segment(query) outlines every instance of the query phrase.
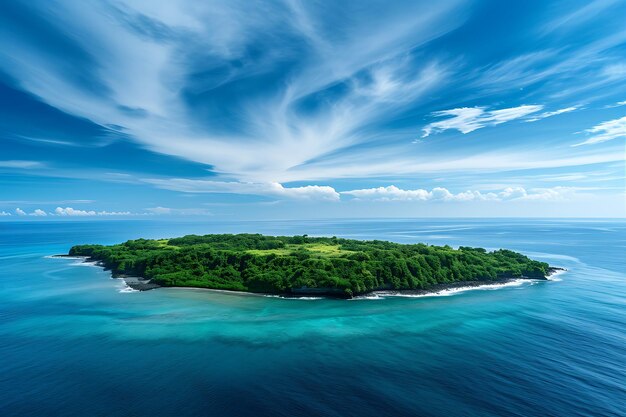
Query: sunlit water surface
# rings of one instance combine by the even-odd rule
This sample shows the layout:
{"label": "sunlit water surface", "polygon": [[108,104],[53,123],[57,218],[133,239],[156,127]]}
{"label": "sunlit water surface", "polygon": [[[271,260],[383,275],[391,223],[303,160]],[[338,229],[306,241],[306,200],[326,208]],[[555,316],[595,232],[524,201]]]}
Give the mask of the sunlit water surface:
{"label": "sunlit water surface", "polygon": [[[166,415],[271,416],[490,416],[494,415],[549,416],[626,416],[626,223],[613,221],[557,220],[376,220],[360,221],[166,223],[147,221],[51,222],[0,222],[0,416],[162,416]],[[45,256],[66,252],[75,243],[111,244],[138,237],[152,238],[223,232],[255,232],[286,235],[303,234],[355,238],[513,249],[568,270],[553,280],[419,298],[401,297],[349,300],[285,299],[185,289],[161,289],[145,292],[129,292],[121,280],[111,279],[109,272],[68,259],[50,259]]]}

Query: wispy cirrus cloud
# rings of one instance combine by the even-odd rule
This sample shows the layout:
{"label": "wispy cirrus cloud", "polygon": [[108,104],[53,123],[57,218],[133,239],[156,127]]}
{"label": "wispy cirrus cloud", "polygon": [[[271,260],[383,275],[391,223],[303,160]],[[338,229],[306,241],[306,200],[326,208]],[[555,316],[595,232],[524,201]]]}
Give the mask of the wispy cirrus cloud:
{"label": "wispy cirrus cloud", "polygon": [[541,29],[541,33],[546,34],[559,30],[572,29],[588,21],[605,12],[615,5],[619,3],[620,0],[593,0],[584,5],[583,7],[572,9],[568,6],[566,14],[560,15],[546,24]]}
{"label": "wispy cirrus cloud", "polygon": [[[454,30],[464,21],[464,8],[459,0],[446,0],[435,5],[415,2],[385,6],[385,13],[377,14],[377,26],[370,25],[371,10],[350,4],[322,7],[310,2],[272,2],[256,5],[240,2],[218,2],[208,6],[183,1],[161,8],[148,1],[129,3],[101,3],[90,9],[71,2],[59,4],[53,27],[59,32],[59,42],[69,51],[63,59],[17,31],[1,38],[0,66],[29,91],[61,110],[115,129],[155,151],[211,165],[217,171],[244,180],[282,181],[285,171],[330,153],[371,139],[371,126],[387,119],[401,107],[418,99],[444,83],[450,67],[439,59],[419,60],[410,51]],[[66,64],[82,71],[65,71]]]}
{"label": "wispy cirrus cloud", "polygon": [[589,129],[585,130],[585,132],[594,135],[588,139],[572,146],[577,146],[597,144],[616,139],[622,138],[626,138],[626,117],[603,122]]}
{"label": "wispy cirrus cloud", "polygon": [[620,107],[626,105],[626,100],[622,101],[619,101],[612,104],[606,105],[605,108],[613,108]]}
{"label": "wispy cirrus cloud", "polygon": [[1,161],[0,159],[0,168],[14,168],[23,169],[40,168],[44,166],[44,164],[38,161],[20,160],[7,160]]}
{"label": "wispy cirrus cloud", "polygon": [[528,122],[533,122],[558,115],[575,111],[580,109],[582,107],[580,106],[572,106],[553,111],[545,112],[532,117],[526,119],[525,121]]}
{"label": "wispy cirrus cloud", "polygon": [[422,129],[423,133],[422,137],[427,137],[434,133],[437,133],[452,129],[460,132],[466,134],[488,126],[493,126],[521,118],[533,113],[543,110],[543,105],[522,105],[517,107],[492,110],[486,110],[486,107],[466,107],[434,112],[432,115],[436,117],[443,117],[450,116],[446,119],[438,122],[431,123]]}
{"label": "wispy cirrus cloud", "polygon": [[40,205],[63,204],[90,204],[95,202],[95,200],[79,199],[72,200],[0,200],[0,204],[5,205]]}
{"label": "wispy cirrus cloud", "polygon": [[[0,137],[11,142],[2,148],[1,171],[11,171],[5,182],[16,196],[2,196],[12,202],[1,207],[23,207],[25,216],[42,206],[49,217],[57,206],[81,207],[70,215],[99,214],[67,198],[82,194],[69,189],[55,203],[28,203],[28,193],[41,197],[52,182],[80,184],[91,187],[100,204],[126,191],[134,214],[156,203],[143,201],[150,192],[164,196],[152,212],[186,210],[188,200],[204,198],[201,193],[228,194],[210,197],[225,202],[259,200],[248,195],[269,197],[273,200],[340,201],[339,189],[394,183],[409,184],[428,178],[426,195],[450,196],[430,184],[441,184],[446,190],[477,189],[467,177],[506,172],[512,181],[498,180],[501,185],[524,184],[527,195],[534,194],[524,177],[585,165],[623,163],[613,125],[589,128],[587,144],[614,141],[601,146],[572,147],[574,134],[603,120],[616,119],[618,110],[600,110],[623,104],[626,71],[623,54],[626,32],[620,19],[626,3],[615,0],[597,0],[576,6],[561,0],[545,5],[520,3],[513,14],[461,0],[424,1],[319,3],[295,0],[254,3],[235,0],[204,3],[186,0],[163,4],[148,0],[107,0],[87,5],[67,0],[57,0],[52,8],[42,2],[15,1],[0,3],[0,94],[23,97],[14,114],[0,114]],[[56,120],[53,130],[43,126],[5,136],[5,126],[28,124],[41,109],[42,121]],[[564,123],[528,123],[567,113],[581,110]],[[436,133],[472,134],[473,140],[435,140]],[[466,179],[451,184],[432,180],[432,175],[455,175]],[[19,189],[22,178],[37,176],[30,191]],[[132,192],[149,186],[171,191]],[[447,191],[459,199],[477,195]],[[588,181],[581,176],[569,176],[568,182]],[[599,110],[609,115],[597,120]],[[77,125],[66,131],[67,121]]]}

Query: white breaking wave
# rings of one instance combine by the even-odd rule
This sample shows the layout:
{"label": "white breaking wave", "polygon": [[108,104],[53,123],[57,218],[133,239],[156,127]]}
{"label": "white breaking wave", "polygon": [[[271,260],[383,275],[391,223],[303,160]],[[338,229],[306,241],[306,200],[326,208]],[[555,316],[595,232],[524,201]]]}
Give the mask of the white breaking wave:
{"label": "white breaking wave", "polygon": [[278,298],[292,300],[316,300],[325,299],[325,297],[307,296],[288,296],[273,294],[258,294],[265,297],[272,298]]}
{"label": "white breaking wave", "polygon": [[359,299],[382,299],[388,297],[418,298],[427,297],[439,297],[450,296],[468,291],[477,290],[495,290],[507,287],[515,287],[536,282],[541,282],[541,280],[519,279],[505,283],[499,284],[489,284],[478,286],[471,286],[446,289],[430,293],[420,294],[415,294],[400,292],[378,292],[362,297],[356,297]]}
{"label": "white breaking wave", "polygon": [[120,288],[119,293],[128,293],[139,292],[141,291],[132,288],[128,285],[124,279],[120,278],[113,278],[111,279],[116,279],[120,281],[121,283],[121,285],[117,287]]}
{"label": "white breaking wave", "polygon": [[562,281],[562,278],[558,277],[568,271],[565,270],[557,270],[557,271],[549,275],[546,279],[550,281],[557,282]]}
{"label": "white breaking wave", "polygon": [[73,266],[82,266],[95,267],[99,267],[98,263],[94,261],[95,262],[86,262],[82,261],[84,262],[74,262],[68,265]]}

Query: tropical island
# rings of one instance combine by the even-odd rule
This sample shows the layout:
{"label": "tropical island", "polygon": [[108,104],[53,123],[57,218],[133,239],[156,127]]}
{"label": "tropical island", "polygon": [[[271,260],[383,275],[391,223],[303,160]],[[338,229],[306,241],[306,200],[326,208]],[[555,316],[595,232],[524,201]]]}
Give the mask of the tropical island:
{"label": "tropical island", "polygon": [[112,271],[113,277],[139,277],[134,286],[141,290],[159,287],[191,287],[293,296],[304,295],[318,295],[347,298],[376,291],[421,291],[462,286],[472,286],[507,282],[514,279],[545,279],[557,269],[519,253],[504,249],[489,252],[482,248],[439,246],[420,244],[401,244],[378,240],[364,241],[331,237],[287,236],[267,236],[259,234],[215,234],[203,236],[191,235],[178,238],[154,240],[138,239],[115,245],[78,245],[71,248],[68,256],[84,257]]}

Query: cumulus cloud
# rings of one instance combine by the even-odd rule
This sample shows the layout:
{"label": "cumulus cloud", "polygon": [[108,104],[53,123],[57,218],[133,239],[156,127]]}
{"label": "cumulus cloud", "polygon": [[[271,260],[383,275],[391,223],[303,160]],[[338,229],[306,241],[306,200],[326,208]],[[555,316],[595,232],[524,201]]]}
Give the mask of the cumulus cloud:
{"label": "cumulus cloud", "polygon": [[123,212],[93,211],[95,210],[81,210],[75,209],[71,207],[57,207],[54,212],[55,215],[60,216],[76,216],[80,217],[85,216],[118,216],[131,215],[132,213],[127,211]]}
{"label": "cumulus cloud", "polygon": [[525,120],[527,122],[533,122],[541,120],[550,117],[566,113],[572,112],[576,110],[580,109],[580,106],[573,106],[565,108],[549,112],[545,112]]}
{"label": "cumulus cloud", "polygon": [[49,214],[40,209],[36,209],[32,212],[28,213],[21,209],[22,208],[17,208],[16,207],[15,212],[18,216],[26,216],[43,217],[48,215]]}
{"label": "cumulus cloud", "polygon": [[339,194],[333,187],[327,186],[312,185],[297,187],[285,187],[281,184],[276,182],[262,183],[229,182],[206,180],[201,180],[177,178],[169,179],[144,179],[143,181],[164,189],[175,191],[191,193],[227,193],[248,194],[296,199],[336,201],[340,198]]}
{"label": "cumulus cloud", "polygon": [[361,200],[394,201],[425,201],[432,200],[455,201],[465,201],[477,199],[496,199],[496,194],[482,194],[477,191],[468,191],[454,194],[445,188],[439,187],[434,188],[430,191],[425,189],[415,189],[409,190],[401,189],[393,185],[389,186],[340,192],[344,195],[349,195]]}
{"label": "cumulus cloud", "polygon": [[522,105],[517,107],[494,110],[486,110],[486,107],[466,107],[434,112],[432,115],[436,117],[442,117],[451,116],[446,119],[441,121],[431,123],[422,129],[423,133],[422,137],[427,137],[432,134],[441,132],[451,129],[459,131],[464,134],[489,126],[493,126],[517,119],[542,110],[543,105]]}
{"label": "cumulus cloud", "polygon": [[620,138],[626,138],[626,116],[618,119],[606,121],[584,131],[588,133],[593,134],[593,136],[583,142],[575,144],[574,146],[588,145],[600,143]]}
{"label": "cumulus cloud", "polygon": [[57,207],[54,212],[56,215],[63,216],[95,216],[96,212],[92,210],[88,211],[84,210],[76,210],[70,207],[63,208],[61,207]]}
{"label": "cumulus cloud", "polygon": [[[15,211],[16,215],[21,216],[44,217],[50,215],[50,216],[73,217],[100,216],[121,216],[130,215],[134,214],[128,211],[118,212],[87,210],[81,210],[70,207],[57,207],[54,211],[49,213],[41,209],[36,209],[29,213],[28,213],[20,208],[16,208]],[[10,213],[2,212],[1,211],[0,216],[11,215]]]}
{"label": "cumulus cloud", "polygon": [[131,215],[134,214],[128,211],[118,212],[99,211],[98,210],[97,215],[102,216],[122,216]]}
{"label": "cumulus cloud", "polygon": [[470,201],[474,200],[485,201],[532,200],[553,200],[562,199],[572,194],[574,189],[570,187],[538,188],[527,190],[522,187],[508,187],[499,191],[493,192],[483,192],[475,190],[469,190],[455,194],[445,188],[437,187],[431,190],[419,189],[406,190],[392,185],[391,186],[347,191],[341,192],[342,195],[349,195],[360,200],[387,201]]}

